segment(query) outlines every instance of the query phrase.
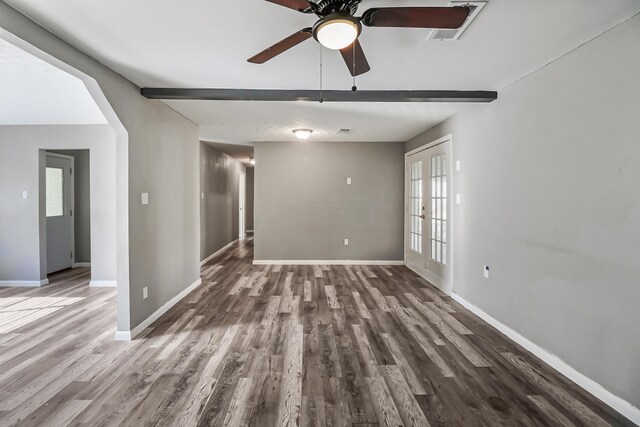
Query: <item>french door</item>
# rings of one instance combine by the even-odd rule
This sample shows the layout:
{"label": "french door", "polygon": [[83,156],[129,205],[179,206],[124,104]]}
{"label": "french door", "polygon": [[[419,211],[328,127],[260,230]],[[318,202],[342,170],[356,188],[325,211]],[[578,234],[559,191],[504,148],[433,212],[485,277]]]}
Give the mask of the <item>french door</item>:
{"label": "french door", "polygon": [[406,165],[405,248],[407,266],[412,269],[443,290],[449,290],[451,250],[450,237],[451,224],[450,187],[450,139],[415,153],[407,157]]}

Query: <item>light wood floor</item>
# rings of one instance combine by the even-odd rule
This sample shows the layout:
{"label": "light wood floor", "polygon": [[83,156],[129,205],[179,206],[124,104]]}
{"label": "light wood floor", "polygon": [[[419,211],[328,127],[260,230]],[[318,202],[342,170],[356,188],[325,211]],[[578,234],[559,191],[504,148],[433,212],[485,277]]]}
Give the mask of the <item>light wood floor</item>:
{"label": "light wood floor", "polygon": [[591,397],[404,267],[286,266],[252,267],[252,242],[238,244],[202,268],[203,284],[133,342],[114,342],[115,290],[88,287],[87,269],[68,270],[51,277],[51,285],[40,289],[0,288],[0,425],[58,426],[71,425],[103,426],[288,425],[490,425],[629,425],[621,416]]}

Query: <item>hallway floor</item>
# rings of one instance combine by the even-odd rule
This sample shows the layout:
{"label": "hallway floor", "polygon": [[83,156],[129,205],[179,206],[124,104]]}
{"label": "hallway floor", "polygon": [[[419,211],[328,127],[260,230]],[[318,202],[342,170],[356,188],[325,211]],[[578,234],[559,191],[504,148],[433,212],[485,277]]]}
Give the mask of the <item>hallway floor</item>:
{"label": "hallway floor", "polygon": [[115,342],[115,289],[88,288],[88,269],[69,270],[51,277],[51,285],[38,289],[0,288],[0,425],[56,426],[69,425],[152,425],[185,426],[253,425],[258,426],[305,425],[630,425],[625,419],[586,393],[404,267],[314,266],[252,266],[252,240],[238,243],[202,268],[203,284],[132,342]]}

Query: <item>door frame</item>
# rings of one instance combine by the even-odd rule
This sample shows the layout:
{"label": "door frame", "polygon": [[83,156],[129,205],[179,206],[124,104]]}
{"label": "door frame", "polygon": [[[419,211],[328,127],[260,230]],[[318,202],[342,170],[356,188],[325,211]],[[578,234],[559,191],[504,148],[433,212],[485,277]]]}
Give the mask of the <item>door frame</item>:
{"label": "door frame", "polygon": [[239,193],[239,240],[246,239],[246,172],[241,171],[239,174],[239,183],[238,187]]}
{"label": "door frame", "polygon": [[[69,187],[69,208],[71,211],[71,218],[70,237],[72,257],[71,258],[72,268],[75,264],[76,257],[75,244],[75,184],[75,157],[67,155],[51,152],[47,148],[45,151],[45,165],[44,163],[45,172],[47,166],[46,157],[53,157],[65,159],[71,161],[71,169]],[[46,229],[47,223],[46,209],[44,210],[45,240],[45,248],[47,247],[46,243],[47,235]],[[45,183],[45,207],[46,205],[46,181]],[[48,263],[45,269],[45,271],[48,271]],[[44,260],[48,260],[46,253]]]}
{"label": "door frame", "polygon": [[[454,176],[456,171],[453,167],[453,134],[449,134],[405,153],[404,158],[404,179],[403,198],[404,202],[403,219],[403,258],[405,266],[437,287],[448,295],[453,291],[454,277],[454,265],[455,259],[454,255],[455,245],[455,211],[456,207],[455,198],[455,181]],[[449,143],[450,151],[447,161],[448,170],[450,171],[448,185],[449,202],[448,203],[450,209],[449,216],[449,227],[448,240],[449,254],[448,258],[449,274],[449,282],[442,287],[437,286],[432,277],[424,271],[413,270],[407,263],[407,254],[408,212],[409,206],[408,193],[409,177],[408,158],[413,155],[445,143]]]}

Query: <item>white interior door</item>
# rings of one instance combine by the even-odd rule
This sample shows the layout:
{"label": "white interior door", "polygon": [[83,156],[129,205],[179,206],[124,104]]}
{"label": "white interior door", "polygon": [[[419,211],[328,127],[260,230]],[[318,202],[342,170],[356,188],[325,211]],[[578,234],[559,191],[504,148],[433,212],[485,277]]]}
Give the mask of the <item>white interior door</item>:
{"label": "white interior door", "polygon": [[246,236],[245,208],[246,200],[246,174],[241,172],[239,178],[239,238],[243,240]]}
{"label": "white interior door", "polygon": [[424,168],[427,160],[424,152],[420,152],[408,157],[408,161],[406,165],[407,181],[406,197],[407,205],[405,211],[406,249],[405,247],[407,264],[411,267],[424,265],[425,256],[424,249],[426,208],[425,195],[425,173]]}
{"label": "white interior door", "polygon": [[47,274],[71,267],[74,259],[73,249],[73,182],[72,178],[73,168],[73,157],[49,153],[46,157],[45,182],[46,188],[46,227],[47,249]]}
{"label": "white interior door", "polygon": [[448,190],[449,184],[448,150],[446,144],[442,144],[425,151],[428,157],[426,175],[428,181],[427,186],[428,193],[427,198],[427,227],[426,252],[425,269],[436,277],[436,286],[443,287],[449,282],[449,254],[450,250],[449,239],[449,227],[450,223]]}
{"label": "white interior door", "polygon": [[451,207],[449,202],[450,184],[450,140],[411,155],[407,157],[406,168],[406,197],[407,205],[405,211],[405,249],[407,266],[420,274],[436,286],[444,290],[449,290],[450,282],[451,246],[450,242],[451,230]]}

